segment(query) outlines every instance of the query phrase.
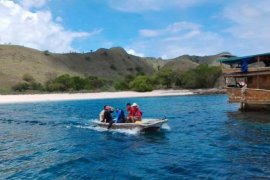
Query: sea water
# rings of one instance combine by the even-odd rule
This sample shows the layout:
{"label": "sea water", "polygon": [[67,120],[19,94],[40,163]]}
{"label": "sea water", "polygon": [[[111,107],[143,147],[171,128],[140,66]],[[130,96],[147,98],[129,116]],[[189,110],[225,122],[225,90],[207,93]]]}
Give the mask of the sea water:
{"label": "sea water", "polygon": [[[0,179],[130,179],[217,179],[270,179],[270,115],[259,113],[238,113],[238,105],[228,104],[226,95],[204,95],[198,96],[161,97],[74,101],[0,105]],[[161,118],[165,117],[169,120],[159,132],[142,133],[137,130],[108,130],[91,126],[91,121],[97,118],[104,105],[109,105],[125,109],[126,102],[139,104],[145,118]]]}

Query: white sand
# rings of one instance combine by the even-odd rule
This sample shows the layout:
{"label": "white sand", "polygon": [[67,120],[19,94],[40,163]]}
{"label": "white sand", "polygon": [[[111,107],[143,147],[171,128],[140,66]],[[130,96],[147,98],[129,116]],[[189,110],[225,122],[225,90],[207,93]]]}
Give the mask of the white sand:
{"label": "white sand", "polygon": [[145,92],[143,93],[130,91],[118,92],[111,92],[89,93],[79,93],[71,94],[65,93],[59,94],[41,94],[19,95],[0,95],[0,104],[24,103],[31,102],[42,102],[57,101],[76,100],[80,100],[101,99],[120,98],[141,97],[148,97],[169,96],[175,96],[188,95],[195,94],[191,91],[187,90],[154,90],[156,91],[149,92]]}

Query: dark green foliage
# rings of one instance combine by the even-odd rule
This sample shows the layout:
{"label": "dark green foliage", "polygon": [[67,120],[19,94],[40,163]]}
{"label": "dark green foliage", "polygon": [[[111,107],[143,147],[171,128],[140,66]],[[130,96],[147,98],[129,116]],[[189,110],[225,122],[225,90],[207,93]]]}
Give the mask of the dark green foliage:
{"label": "dark green foliage", "polygon": [[128,90],[130,89],[129,84],[130,82],[134,80],[135,77],[131,75],[127,75],[124,79],[125,80],[119,81],[118,81],[114,84],[114,88],[117,90]]}
{"label": "dark green foliage", "polygon": [[86,61],[90,61],[91,59],[91,57],[87,56],[85,58]]}
{"label": "dark green foliage", "polygon": [[13,90],[16,91],[22,92],[28,90],[29,90],[29,84],[24,82],[25,83],[20,82],[22,83],[19,83],[12,87]]}
{"label": "dark green foliage", "polygon": [[50,52],[47,50],[45,50],[44,53],[44,55],[48,55],[46,56],[50,55]]}
{"label": "dark green foliage", "polygon": [[180,77],[176,77],[175,82],[175,86],[177,87],[181,87],[183,85],[182,81]]}
{"label": "dark green foliage", "polygon": [[28,89],[33,90],[37,90],[42,91],[43,89],[43,87],[41,83],[33,82],[29,84],[30,88]]}
{"label": "dark green foliage", "polygon": [[97,89],[101,88],[106,85],[107,81],[99,78],[95,76],[90,76],[88,77],[89,83],[89,88],[92,89]]}
{"label": "dark green foliage", "polygon": [[134,69],[139,73],[143,72],[143,69],[140,67],[138,66]]}
{"label": "dark green foliage", "polygon": [[23,77],[22,77],[24,81],[29,82],[34,82],[35,81],[32,75],[28,74],[24,74]]}
{"label": "dark green foliage", "polygon": [[150,78],[146,76],[137,76],[134,80],[129,83],[129,87],[134,90],[140,92],[152,91],[153,90],[153,86],[151,78]]}
{"label": "dark green foliage", "polygon": [[129,90],[129,84],[126,82],[122,81],[118,81],[114,84],[114,88],[117,90]]}
{"label": "dark green foliage", "polygon": [[162,85],[162,86],[167,88],[171,88],[173,83],[174,83],[175,79],[175,73],[170,69],[163,69],[159,71],[158,71],[155,76],[155,83]]}
{"label": "dark green foliage", "polygon": [[74,90],[80,90],[87,89],[89,88],[90,90],[90,86],[88,86],[89,82],[88,80],[77,76],[71,78],[72,80],[71,79],[72,83],[72,87],[70,87]]}
{"label": "dark green foliage", "polygon": [[18,83],[14,86],[11,88],[15,91],[17,91],[21,92],[29,90],[39,90],[39,91],[43,90],[43,88],[42,84],[36,82],[34,78],[30,75],[29,74],[25,74],[24,76],[23,74],[23,80],[26,82],[20,82]]}
{"label": "dark green foliage", "polygon": [[45,85],[46,92],[47,91],[51,91],[49,92],[58,91],[65,91],[66,87],[65,89],[64,85],[56,82],[47,82]]}
{"label": "dark green foliage", "polygon": [[98,89],[102,87],[106,84],[106,81],[94,76],[90,76],[86,78],[84,78],[77,76],[72,76],[65,74],[66,75],[62,75],[53,80],[46,83],[46,90],[49,91],[72,91],[89,90]]}
{"label": "dark green foliage", "polygon": [[113,70],[117,70],[117,69],[113,64],[109,66],[111,67],[110,68]]}
{"label": "dark green foliage", "polygon": [[189,70],[182,75],[181,82],[183,83],[183,87],[188,88],[209,88],[213,87],[217,79],[221,74],[221,70],[220,67],[211,67],[206,64],[202,64],[195,68],[196,69]]}
{"label": "dark green foliage", "polygon": [[127,68],[127,70],[131,72],[132,70],[133,72],[133,68]]}

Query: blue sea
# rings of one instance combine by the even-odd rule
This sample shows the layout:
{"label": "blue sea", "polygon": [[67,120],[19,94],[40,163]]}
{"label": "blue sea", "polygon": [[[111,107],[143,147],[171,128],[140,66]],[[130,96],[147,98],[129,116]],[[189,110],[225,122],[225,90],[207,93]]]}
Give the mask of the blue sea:
{"label": "blue sea", "polygon": [[[33,103],[0,105],[0,179],[270,179],[270,114],[256,113],[242,113],[238,111],[238,105],[228,104],[226,95],[198,95],[193,96],[163,97],[116,99]],[[95,120],[104,105],[108,105],[125,109],[126,102],[135,102],[139,104],[143,112],[143,118],[160,118],[167,117],[169,121],[159,132],[139,132],[135,130],[126,130],[121,131],[109,130],[93,127],[91,121]]]}

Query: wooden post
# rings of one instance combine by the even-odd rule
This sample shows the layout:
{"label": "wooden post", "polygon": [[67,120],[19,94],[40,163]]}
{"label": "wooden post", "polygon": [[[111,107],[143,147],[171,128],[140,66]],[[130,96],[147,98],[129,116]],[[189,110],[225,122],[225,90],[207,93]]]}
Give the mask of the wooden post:
{"label": "wooden post", "polygon": [[260,59],[258,55],[257,60],[257,71],[259,68],[259,63]]}
{"label": "wooden post", "polygon": [[257,76],[256,80],[257,78],[257,89],[259,89],[259,76],[257,74],[256,78]]}
{"label": "wooden post", "polygon": [[[259,68],[259,63],[260,59],[258,55],[257,57],[257,71]],[[259,89],[259,76],[257,74],[257,89]]]}

